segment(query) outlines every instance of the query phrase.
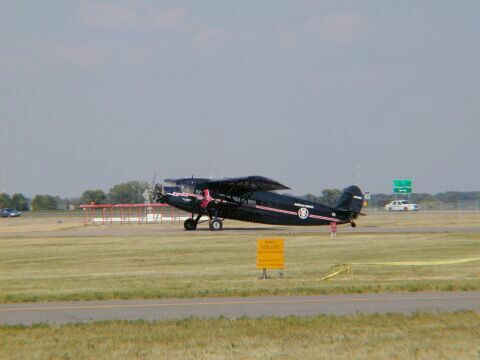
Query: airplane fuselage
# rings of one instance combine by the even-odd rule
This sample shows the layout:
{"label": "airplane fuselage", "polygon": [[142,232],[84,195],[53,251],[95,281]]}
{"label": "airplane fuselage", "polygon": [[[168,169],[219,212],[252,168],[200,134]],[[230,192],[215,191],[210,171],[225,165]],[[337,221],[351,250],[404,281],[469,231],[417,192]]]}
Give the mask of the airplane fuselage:
{"label": "airplane fuselage", "polygon": [[200,214],[215,217],[266,224],[287,225],[325,225],[334,222],[342,224],[351,222],[351,213],[306,200],[272,192],[260,191],[250,193],[248,197],[244,198],[227,197],[222,194],[174,192],[166,192],[163,198],[163,202],[187,212],[194,214]]}

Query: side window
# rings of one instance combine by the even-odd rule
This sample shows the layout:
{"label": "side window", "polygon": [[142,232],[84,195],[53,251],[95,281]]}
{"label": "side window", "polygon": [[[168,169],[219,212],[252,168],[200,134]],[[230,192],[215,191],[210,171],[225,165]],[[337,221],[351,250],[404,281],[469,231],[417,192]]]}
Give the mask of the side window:
{"label": "side window", "polygon": [[256,200],[254,199],[248,199],[247,204],[252,205],[256,205]]}
{"label": "side window", "polygon": [[193,186],[189,185],[182,185],[182,192],[188,193],[192,193],[194,189],[193,190]]}

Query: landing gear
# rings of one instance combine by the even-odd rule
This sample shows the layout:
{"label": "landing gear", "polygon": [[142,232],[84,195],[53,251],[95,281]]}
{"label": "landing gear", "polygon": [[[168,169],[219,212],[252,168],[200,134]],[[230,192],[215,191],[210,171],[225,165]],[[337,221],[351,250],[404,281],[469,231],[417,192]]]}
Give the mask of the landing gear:
{"label": "landing gear", "polygon": [[188,218],[184,223],[184,227],[186,231],[191,231],[196,230],[197,226],[197,222],[192,218]]}
{"label": "landing gear", "polygon": [[353,221],[351,221],[351,227],[354,228],[357,226],[355,222]]}
{"label": "landing gear", "polygon": [[210,230],[214,231],[218,231],[222,230],[223,226],[223,221],[217,218],[212,218],[209,222],[209,226]]}

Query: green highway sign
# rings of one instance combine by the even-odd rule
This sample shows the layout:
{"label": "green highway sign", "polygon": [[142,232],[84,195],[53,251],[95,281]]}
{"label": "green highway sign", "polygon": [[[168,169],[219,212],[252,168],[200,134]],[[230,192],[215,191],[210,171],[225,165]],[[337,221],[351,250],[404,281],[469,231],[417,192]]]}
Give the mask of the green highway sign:
{"label": "green highway sign", "polygon": [[412,191],[412,180],[408,179],[396,179],[394,180],[393,181],[393,193],[411,193]]}

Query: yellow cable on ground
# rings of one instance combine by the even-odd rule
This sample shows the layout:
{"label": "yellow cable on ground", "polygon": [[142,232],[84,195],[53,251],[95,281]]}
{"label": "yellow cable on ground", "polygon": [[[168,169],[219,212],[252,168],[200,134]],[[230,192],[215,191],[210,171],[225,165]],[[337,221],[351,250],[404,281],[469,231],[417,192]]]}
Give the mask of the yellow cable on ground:
{"label": "yellow cable on ground", "polygon": [[322,280],[326,280],[334,276],[346,271],[350,273],[351,267],[346,267],[344,268],[343,268],[329,275],[328,275],[321,279]]}
{"label": "yellow cable on ground", "polygon": [[444,265],[455,264],[471,262],[476,261],[480,261],[480,257],[475,258],[467,258],[451,260],[443,260],[421,261],[407,261],[385,262],[358,263],[351,263],[347,265],[343,268],[337,271],[322,278],[322,280],[327,280],[334,276],[335,276],[346,271],[351,272],[351,266],[356,265],[375,265],[398,266],[421,266]]}
{"label": "yellow cable on ground", "polygon": [[351,263],[348,265],[376,265],[399,266],[418,266],[437,265],[441,265],[456,264],[469,262],[476,261],[480,261],[480,256],[475,258],[469,258],[450,260],[443,260],[421,261],[406,261],[386,262],[382,262],[360,263]]}

